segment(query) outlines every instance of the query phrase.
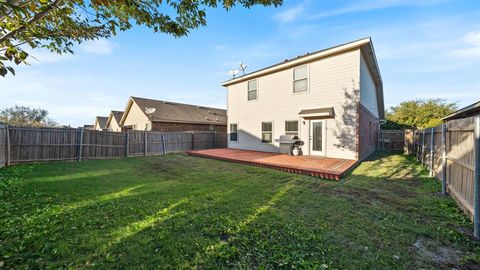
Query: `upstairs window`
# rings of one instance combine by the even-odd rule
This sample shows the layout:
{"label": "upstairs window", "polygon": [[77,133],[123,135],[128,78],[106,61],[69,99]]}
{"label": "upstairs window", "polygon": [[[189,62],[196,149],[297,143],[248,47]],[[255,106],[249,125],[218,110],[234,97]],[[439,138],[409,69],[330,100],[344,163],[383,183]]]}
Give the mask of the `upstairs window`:
{"label": "upstairs window", "polygon": [[257,81],[256,79],[254,80],[248,81],[248,101],[255,100],[257,99]]}
{"label": "upstairs window", "polygon": [[272,122],[262,122],[262,142],[265,143],[271,143],[272,141]]}
{"label": "upstairs window", "polygon": [[237,141],[238,139],[237,124],[230,124],[230,141]]}
{"label": "upstairs window", "polygon": [[298,136],[298,121],[285,121],[285,135],[293,135]]}
{"label": "upstairs window", "polygon": [[308,91],[308,67],[307,65],[299,67],[293,69],[293,92],[295,93]]}

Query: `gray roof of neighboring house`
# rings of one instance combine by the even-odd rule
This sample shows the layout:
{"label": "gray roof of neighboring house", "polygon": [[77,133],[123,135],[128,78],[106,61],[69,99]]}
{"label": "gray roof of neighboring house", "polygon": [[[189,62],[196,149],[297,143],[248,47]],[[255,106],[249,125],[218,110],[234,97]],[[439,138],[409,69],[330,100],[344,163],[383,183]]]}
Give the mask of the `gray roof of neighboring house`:
{"label": "gray roof of neighboring house", "polygon": [[111,111],[113,115],[113,118],[117,121],[115,122],[120,123],[122,117],[124,112],[122,111]]}
{"label": "gray roof of neighboring house", "polygon": [[102,129],[106,128],[106,124],[108,119],[108,117],[101,116],[97,116],[96,118],[96,122],[97,120],[101,129]]}
{"label": "gray roof of neighboring house", "polygon": [[480,101],[477,102],[472,104],[463,108],[462,108],[451,114],[446,116],[447,117],[442,118],[442,120],[449,120],[463,118],[479,115],[480,115]]}
{"label": "gray roof of neighboring house", "polygon": [[166,101],[149,99],[136,97],[130,97],[142,110],[145,114],[145,108],[155,108],[155,112],[151,116],[151,121],[164,122],[196,123],[203,124],[209,124],[226,125],[227,119],[226,111],[227,110],[196,105],[178,103]]}

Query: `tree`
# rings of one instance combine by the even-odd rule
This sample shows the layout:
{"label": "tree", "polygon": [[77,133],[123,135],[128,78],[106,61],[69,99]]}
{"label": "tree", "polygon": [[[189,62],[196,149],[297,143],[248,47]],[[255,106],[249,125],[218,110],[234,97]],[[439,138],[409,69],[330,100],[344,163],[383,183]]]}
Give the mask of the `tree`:
{"label": "tree", "polygon": [[443,99],[419,99],[417,100],[413,100],[402,102],[400,105],[391,107],[386,113],[386,119],[389,121],[394,122],[400,125],[415,128],[424,128],[437,126],[443,121],[440,119],[457,110],[457,102],[448,102]]}
{"label": "tree", "polygon": [[134,24],[146,26],[156,32],[160,32],[179,37],[187,35],[190,30],[206,25],[206,9],[221,6],[228,10],[237,4],[246,8],[256,5],[273,6],[277,7],[282,4],[283,0],[146,0],[118,0],[114,1],[104,0],[0,0],[0,75],[4,76],[9,72],[14,73],[14,69],[6,64],[13,62],[16,64],[25,63],[28,56],[25,47],[35,48],[42,47],[59,54],[66,53],[73,53],[73,46],[84,41],[102,38],[108,38],[116,34],[118,30],[123,31],[130,29]]}
{"label": "tree", "polygon": [[1,111],[0,112],[0,121],[12,125],[25,126],[48,127],[56,126],[58,124],[48,117],[48,111],[43,109],[38,108],[38,109],[22,106],[15,105],[14,107],[7,108]]}

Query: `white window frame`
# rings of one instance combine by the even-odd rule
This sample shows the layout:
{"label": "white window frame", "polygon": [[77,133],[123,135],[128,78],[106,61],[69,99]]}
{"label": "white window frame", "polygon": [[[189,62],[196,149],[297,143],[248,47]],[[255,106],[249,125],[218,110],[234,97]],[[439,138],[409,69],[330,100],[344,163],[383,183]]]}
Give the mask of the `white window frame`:
{"label": "white window frame", "polygon": [[[286,136],[287,135],[292,134],[292,133],[296,133],[296,136],[299,136],[300,124],[298,120],[285,120],[284,124],[285,126],[284,131]],[[297,131],[287,131],[287,122],[297,122]]]}
{"label": "white window frame", "polygon": [[[259,83],[258,79],[255,79],[247,81],[247,100],[248,102],[257,101],[258,99],[258,93]],[[256,83],[256,88],[253,90],[249,89],[249,83],[253,81],[257,82]],[[251,91],[255,91],[256,93],[255,99],[249,99],[249,94]]]}
{"label": "white window frame", "polygon": [[[295,94],[308,93],[310,89],[309,88],[309,80],[310,74],[309,65],[307,64],[305,65],[299,66],[292,69],[292,92]],[[306,80],[306,90],[302,91],[295,91],[295,83],[296,81],[300,81],[302,80]],[[295,79],[295,70],[300,68],[306,68],[306,77],[301,79]]]}
{"label": "white window frame", "polygon": [[[272,144],[273,142],[273,138],[274,122],[272,121],[262,121],[261,124],[261,138],[260,138],[262,143],[267,144]],[[271,141],[264,141],[263,138],[263,134],[266,133],[270,133],[271,135]],[[264,131],[263,128],[263,124],[265,123],[270,123],[271,125],[271,130],[269,131]]]}
{"label": "white window frame", "polygon": [[[228,138],[230,142],[238,142],[238,123],[230,123],[229,126],[229,131]],[[236,140],[232,140],[231,138],[231,134],[234,133],[236,134]],[[234,125],[236,126],[236,131],[234,132],[233,133],[231,128],[233,124]]]}

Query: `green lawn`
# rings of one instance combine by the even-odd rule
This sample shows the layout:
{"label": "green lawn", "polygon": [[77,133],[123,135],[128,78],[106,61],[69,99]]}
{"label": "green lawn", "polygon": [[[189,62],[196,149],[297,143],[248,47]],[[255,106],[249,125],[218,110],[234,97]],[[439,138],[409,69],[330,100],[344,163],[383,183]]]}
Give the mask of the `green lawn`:
{"label": "green lawn", "polygon": [[480,260],[480,247],[465,234],[472,227],[450,198],[439,196],[440,185],[432,179],[409,157],[398,155],[377,155],[374,161],[365,162],[342,181],[337,182],[244,165],[187,156],[181,154],[154,157],[76,162],[64,162],[16,166],[0,170],[0,267],[9,268],[111,268],[115,269],[136,268],[241,268],[392,269],[472,267]]}

